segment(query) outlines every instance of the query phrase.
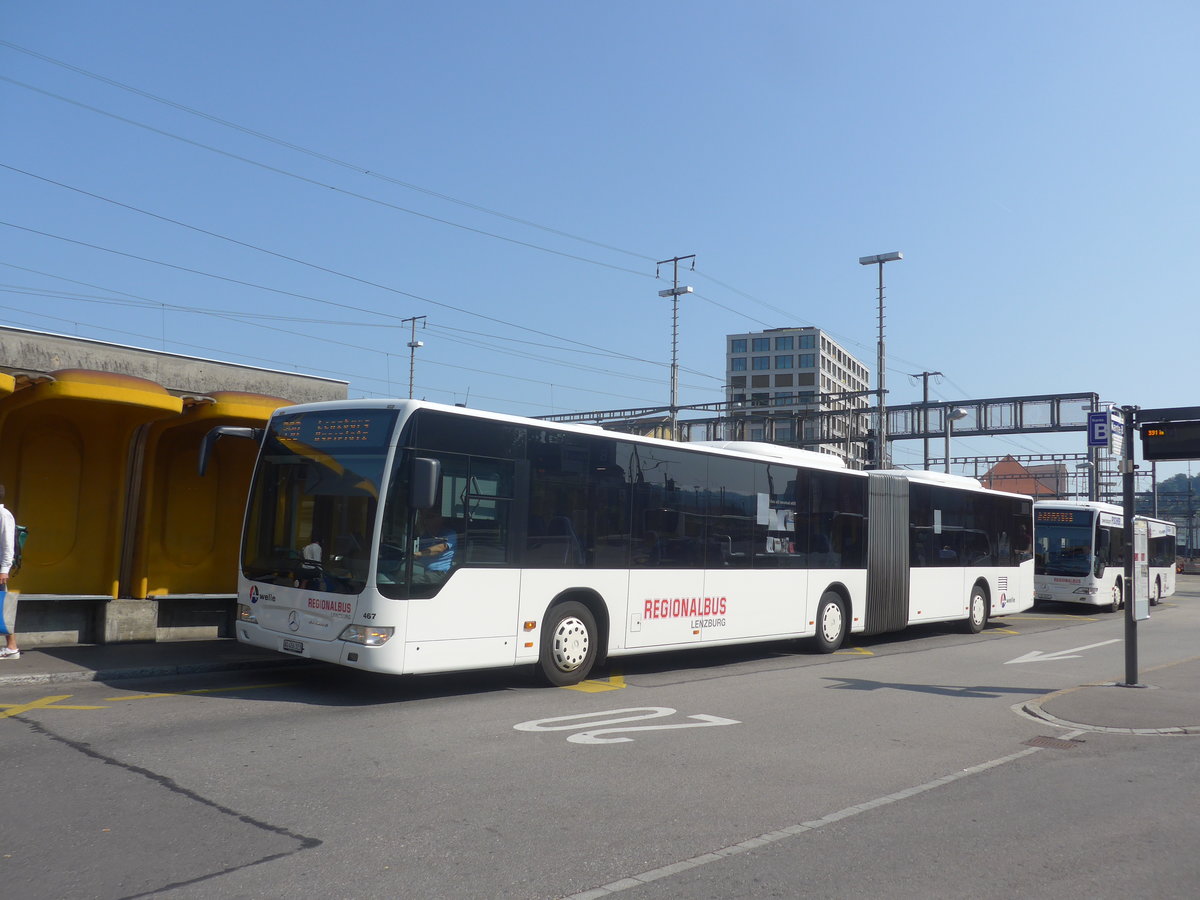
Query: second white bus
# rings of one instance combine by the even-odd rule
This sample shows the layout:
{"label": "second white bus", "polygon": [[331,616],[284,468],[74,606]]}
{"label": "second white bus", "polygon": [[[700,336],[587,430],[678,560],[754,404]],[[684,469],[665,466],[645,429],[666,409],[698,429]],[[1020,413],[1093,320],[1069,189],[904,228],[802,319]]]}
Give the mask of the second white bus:
{"label": "second white bus", "polygon": [[[1037,600],[1075,603],[1101,607],[1114,611],[1121,609],[1128,594],[1125,578],[1126,554],[1129,550],[1123,508],[1114,504],[1095,501],[1037,501],[1034,505],[1035,535],[1035,584]],[[1176,525],[1168,521],[1139,516],[1147,522],[1149,539],[1148,556],[1148,597],[1152,605],[1175,592]]]}

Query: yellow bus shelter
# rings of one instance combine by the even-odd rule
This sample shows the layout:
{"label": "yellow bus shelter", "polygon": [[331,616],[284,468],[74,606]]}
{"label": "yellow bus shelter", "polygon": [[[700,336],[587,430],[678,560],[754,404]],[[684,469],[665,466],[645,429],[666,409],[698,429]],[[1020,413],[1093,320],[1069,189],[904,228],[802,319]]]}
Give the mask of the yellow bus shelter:
{"label": "yellow bus shelter", "polygon": [[10,507],[19,522],[31,530],[17,586],[22,593],[117,598],[123,541],[126,533],[128,500],[136,478],[134,462],[140,430],[153,421],[180,415],[183,402],[152,381],[131,376],[79,369],[57,371],[0,399],[0,478],[6,485]]}
{"label": "yellow bus shelter", "polygon": [[205,477],[198,476],[198,454],[203,436],[215,425],[264,426],[273,411],[292,402],[280,398],[241,392],[213,392],[205,396],[184,398],[185,409],[181,416],[157,421],[149,427],[146,440],[136,527],[128,545],[129,566],[121,594],[137,599],[235,594],[243,512],[258,445],[251,441],[229,438],[216,442]]}

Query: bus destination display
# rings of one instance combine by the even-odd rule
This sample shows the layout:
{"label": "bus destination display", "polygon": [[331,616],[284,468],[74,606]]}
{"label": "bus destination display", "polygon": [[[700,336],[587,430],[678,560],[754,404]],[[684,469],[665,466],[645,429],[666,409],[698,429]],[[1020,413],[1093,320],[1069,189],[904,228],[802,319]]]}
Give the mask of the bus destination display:
{"label": "bus destination display", "polygon": [[310,413],[279,417],[275,424],[275,434],[281,441],[298,441],[310,446],[368,447],[381,448],[387,446],[396,414],[389,410],[351,412]]}
{"label": "bus destination display", "polygon": [[1046,509],[1035,506],[1034,512],[1035,516],[1035,525],[1056,525],[1079,526],[1091,526],[1093,512],[1090,510]]}

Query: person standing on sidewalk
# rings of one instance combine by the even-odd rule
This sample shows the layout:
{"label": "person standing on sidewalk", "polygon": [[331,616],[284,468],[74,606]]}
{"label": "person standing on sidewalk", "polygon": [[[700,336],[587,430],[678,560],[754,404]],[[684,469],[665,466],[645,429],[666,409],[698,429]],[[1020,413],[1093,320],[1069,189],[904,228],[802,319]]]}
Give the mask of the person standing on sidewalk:
{"label": "person standing on sidewalk", "polygon": [[14,632],[15,624],[15,601],[12,605],[12,622],[9,621],[6,614],[10,605],[7,597],[9,574],[15,556],[16,524],[13,515],[4,505],[5,495],[4,485],[0,483],[0,627],[6,638],[6,646],[0,650],[0,659],[19,659],[21,655]]}

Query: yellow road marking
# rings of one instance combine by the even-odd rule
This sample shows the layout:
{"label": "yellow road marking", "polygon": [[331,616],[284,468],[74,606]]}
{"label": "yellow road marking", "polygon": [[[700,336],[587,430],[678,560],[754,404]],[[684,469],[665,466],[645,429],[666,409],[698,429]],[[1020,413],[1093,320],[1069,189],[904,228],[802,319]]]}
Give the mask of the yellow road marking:
{"label": "yellow road marking", "polygon": [[835,655],[841,654],[852,655],[871,656],[875,655],[873,652],[865,648],[859,647],[851,647],[834,651]]}
{"label": "yellow road marking", "polygon": [[103,698],[108,701],[119,701],[160,698],[165,697],[220,693],[251,690],[261,688],[273,688],[294,685],[296,682],[282,682],[217,688],[197,689],[185,691],[152,693]]}
{"label": "yellow road marking", "polygon": [[[36,709],[73,710],[96,710],[110,708],[102,705],[71,705],[60,702],[69,699],[74,695],[52,695],[22,704],[0,704],[0,718],[11,717]],[[107,702],[177,696],[217,693],[289,686],[296,682],[274,683],[238,686],[221,688],[198,689],[186,691],[122,696],[103,698]]]}
{"label": "yellow road marking", "polygon": [[103,709],[108,707],[85,705],[59,705],[59,702],[70,698],[73,695],[52,695],[22,704],[0,704],[0,718],[15,716],[36,709],[85,710]]}
{"label": "yellow road marking", "polygon": [[615,673],[607,679],[586,680],[574,685],[568,685],[564,688],[589,693],[596,693],[622,689],[627,686],[622,675],[619,673]]}
{"label": "yellow road marking", "polygon": [[1021,633],[1013,629],[1003,628],[996,628],[994,629],[989,629],[988,633],[995,634],[1018,635]]}

